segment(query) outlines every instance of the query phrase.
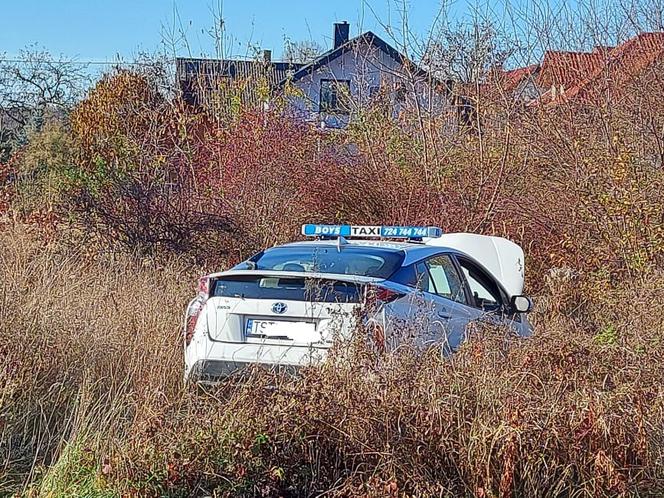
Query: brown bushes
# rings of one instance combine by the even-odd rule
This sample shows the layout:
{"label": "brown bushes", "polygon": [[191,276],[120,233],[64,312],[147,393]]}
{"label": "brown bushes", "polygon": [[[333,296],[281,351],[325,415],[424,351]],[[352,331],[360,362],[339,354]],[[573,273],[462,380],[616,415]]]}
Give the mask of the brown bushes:
{"label": "brown bushes", "polygon": [[0,238],[1,327],[3,360],[1,398],[3,491],[34,481],[31,492],[60,494],[216,495],[302,496],[329,490],[335,495],[436,495],[519,496],[654,494],[664,489],[664,412],[663,371],[664,289],[662,274],[651,274],[644,286],[614,291],[578,309],[585,296],[569,274],[551,275],[551,294],[541,298],[534,339],[509,339],[503,331],[477,329],[474,339],[451,360],[443,360],[435,351],[423,358],[406,349],[391,355],[377,357],[358,342],[340,351],[324,368],[305,371],[299,380],[276,378],[259,370],[242,386],[228,384],[201,396],[182,388],[180,313],[195,277],[176,263],[160,266],[123,257],[81,264],[81,253],[55,244],[45,245],[16,225]]}
{"label": "brown bushes", "polygon": [[175,265],[166,266],[161,274],[152,264],[143,265],[121,258],[97,263],[86,262],[85,249],[45,243],[20,226],[0,235],[1,296],[0,315],[3,365],[0,375],[0,453],[5,471],[0,476],[0,488],[4,493],[13,482],[36,477],[65,450],[66,442],[91,437],[93,441],[113,443],[107,440],[149,397],[174,397],[180,385],[178,368],[181,360],[178,335],[179,301],[186,296],[190,277]]}
{"label": "brown bushes", "polygon": [[[58,128],[57,151],[72,164],[53,166],[54,154],[26,154],[1,167],[0,210],[5,228],[0,234],[0,415],[0,492],[65,495],[313,495],[326,490],[338,496],[369,495],[584,496],[661,493],[664,489],[663,297],[664,217],[659,123],[664,112],[651,94],[647,111],[635,96],[612,107],[525,109],[486,105],[477,130],[450,130],[434,120],[389,120],[369,109],[346,133],[325,133],[274,112],[241,110],[222,123],[161,97],[146,76],[123,72],[102,80],[73,114],[71,128]],[[450,361],[409,351],[376,357],[358,341],[321,368],[306,371],[299,380],[275,378],[259,371],[243,386],[225,385],[200,397],[182,387],[180,316],[199,270],[190,261],[216,271],[264,246],[292,239],[305,221],[330,222],[436,224],[449,231],[467,230],[508,236],[525,246],[530,290],[538,293],[535,338],[522,342],[502,331],[478,329],[473,340]],[[17,214],[16,191],[33,192],[37,199],[44,184],[58,185],[57,213],[48,212],[49,236],[8,220]],[[32,182],[15,174],[23,167],[46,173],[47,182]],[[37,210],[23,219],[43,226],[45,217]]]}
{"label": "brown bushes", "polygon": [[664,212],[658,200],[664,179],[658,162],[661,135],[656,126],[635,126],[635,122],[657,123],[662,110],[648,94],[649,111],[636,106],[638,89],[607,112],[600,107],[517,108],[514,103],[479,101],[481,130],[456,130],[434,118],[423,121],[407,116],[392,121],[375,109],[366,109],[346,133],[322,132],[275,111],[239,110],[231,121],[220,123],[204,113],[161,97],[148,76],[123,71],[102,79],[72,115],[71,143],[73,164],[65,168],[47,166],[50,182],[67,186],[62,217],[73,216],[107,245],[140,249],[145,253],[185,253],[200,263],[218,267],[221,261],[235,261],[265,246],[291,239],[304,221],[437,224],[449,231],[468,231],[506,235],[528,248],[530,285],[536,290],[549,267],[568,267],[594,274],[601,265],[604,279],[637,278],[639,273],[662,264]]}

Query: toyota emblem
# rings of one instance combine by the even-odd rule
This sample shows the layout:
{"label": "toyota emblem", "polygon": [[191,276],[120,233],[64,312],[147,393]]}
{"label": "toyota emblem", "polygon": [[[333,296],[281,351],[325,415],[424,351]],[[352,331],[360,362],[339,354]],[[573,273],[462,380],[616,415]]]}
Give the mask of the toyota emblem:
{"label": "toyota emblem", "polygon": [[287,309],[287,305],[285,303],[281,302],[277,302],[272,305],[272,312],[276,314],[281,314],[285,313]]}

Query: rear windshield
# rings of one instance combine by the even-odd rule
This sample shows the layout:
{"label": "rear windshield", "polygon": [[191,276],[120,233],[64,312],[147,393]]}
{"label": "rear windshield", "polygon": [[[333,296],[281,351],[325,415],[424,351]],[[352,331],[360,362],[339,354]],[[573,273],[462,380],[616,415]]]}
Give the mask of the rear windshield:
{"label": "rear windshield", "polygon": [[[305,246],[295,246],[279,247],[268,249],[254,256],[249,260],[255,262],[257,270],[276,270],[281,271],[329,273],[364,276],[386,279],[398,270],[401,266],[404,256],[402,252],[397,250],[371,247],[343,246],[340,250],[337,246],[325,245],[307,245]],[[247,266],[241,265],[237,268],[243,268]]]}
{"label": "rear windshield", "polygon": [[336,303],[359,303],[364,292],[360,284],[320,279],[308,279],[293,277],[275,277],[240,275],[236,276],[224,277],[214,283],[213,296],[233,297],[255,299],[271,299]]}

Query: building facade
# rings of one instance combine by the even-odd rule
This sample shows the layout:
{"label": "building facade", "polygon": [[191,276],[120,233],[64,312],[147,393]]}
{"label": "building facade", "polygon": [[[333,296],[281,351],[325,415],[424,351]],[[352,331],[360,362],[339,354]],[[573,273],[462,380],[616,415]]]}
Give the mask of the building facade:
{"label": "building facade", "polygon": [[436,116],[452,110],[451,82],[438,80],[412,62],[404,55],[371,31],[349,39],[350,26],[346,22],[334,24],[333,47],[307,64],[271,61],[271,51],[264,51],[260,60],[177,59],[177,76],[183,98],[188,103],[198,105],[209,103],[215,97],[224,101],[224,93],[232,90],[234,97],[244,104],[268,107],[275,97],[283,97],[287,103],[287,112],[323,128],[342,128],[370,105],[380,106],[387,115],[394,117],[407,110],[413,110],[421,116]]}

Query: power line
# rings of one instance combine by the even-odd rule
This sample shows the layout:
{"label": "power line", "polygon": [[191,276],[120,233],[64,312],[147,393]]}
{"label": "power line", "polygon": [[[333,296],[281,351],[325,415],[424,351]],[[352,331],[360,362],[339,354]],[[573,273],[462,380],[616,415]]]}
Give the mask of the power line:
{"label": "power line", "polygon": [[[89,65],[123,65],[146,66],[150,66],[154,64],[150,62],[133,62],[111,61],[102,61],[90,60],[86,61],[66,60],[45,60],[45,62],[56,64],[66,64]],[[40,62],[42,61],[31,59],[9,58],[0,58],[0,62],[15,63],[29,63]]]}

